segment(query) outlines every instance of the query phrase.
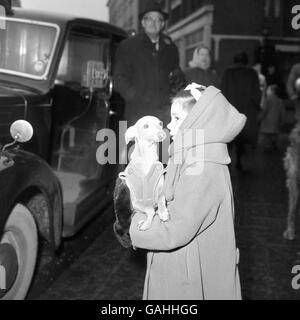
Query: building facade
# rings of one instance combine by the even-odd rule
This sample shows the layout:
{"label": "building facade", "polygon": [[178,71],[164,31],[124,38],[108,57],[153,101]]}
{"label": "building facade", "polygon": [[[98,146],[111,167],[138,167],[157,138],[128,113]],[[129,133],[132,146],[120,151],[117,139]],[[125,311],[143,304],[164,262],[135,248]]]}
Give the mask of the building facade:
{"label": "building facade", "polygon": [[[271,63],[275,66],[285,82],[292,64],[300,61],[300,43],[299,30],[293,29],[291,21],[295,15],[291,9],[297,5],[298,0],[166,0],[160,0],[170,16],[165,30],[178,46],[180,54],[181,67],[186,69],[195,49],[201,42],[211,49],[214,65],[220,75],[228,65],[232,64],[234,54],[242,50],[247,52],[251,63],[260,62],[263,67],[263,72]],[[139,29],[138,13],[143,10],[146,0],[110,0],[108,4],[110,11],[111,22],[123,27]]]}
{"label": "building facade", "polygon": [[109,9],[109,22],[124,29],[128,31],[133,30],[138,30],[139,26],[138,16],[139,10],[139,0],[110,0],[107,2],[107,6]]}
{"label": "building facade", "polygon": [[204,1],[182,0],[166,0],[166,6],[170,14],[169,24],[167,29],[168,33],[177,44],[180,50],[181,66],[185,69],[191,59],[193,50],[200,42],[211,48],[215,65],[220,72],[232,63],[234,54],[242,50],[248,53],[251,63],[260,62],[265,69],[269,64],[276,65],[280,72],[286,75],[292,64],[300,61],[299,31],[293,29],[291,23],[293,17],[292,8],[297,4],[297,0],[208,0]]}

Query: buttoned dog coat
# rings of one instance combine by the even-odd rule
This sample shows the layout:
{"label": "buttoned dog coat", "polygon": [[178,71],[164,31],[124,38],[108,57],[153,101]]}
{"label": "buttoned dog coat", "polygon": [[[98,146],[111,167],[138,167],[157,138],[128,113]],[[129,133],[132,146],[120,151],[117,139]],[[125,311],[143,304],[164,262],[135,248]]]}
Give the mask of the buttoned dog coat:
{"label": "buttoned dog coat", "polygon": [[[240,299],[241,295],[238,269],[239,253],[236,247],[234,224],[234,209],[232,189],[228,166],[230,159],[227,150],[227,144],[233,140],[245,125],[246,117],[237,111],[225,98],[219,90],[211,86],[206,89],[181,126],[181,133],[177,134],[171,147],[164,188],[170,220],[163,223],[156,215],[150,229],[141,232],[137,228],[138,221],[145,219],[142,213],[137,213],[133,216],[130,228],[130,234],[133,246],[149,250],[147,254],[147,268],[144,288],[143,299]],[[185,129],[204,129],[204,139],[199,141],[192,139],[185,139]],[[192,156],[200,150],[204,150],[204,162],[198,157]],[[179,164],[177,155],[183,153],[183,160]],[[203,170],[190,172],[198,165],[200,169],[203,163]]]}

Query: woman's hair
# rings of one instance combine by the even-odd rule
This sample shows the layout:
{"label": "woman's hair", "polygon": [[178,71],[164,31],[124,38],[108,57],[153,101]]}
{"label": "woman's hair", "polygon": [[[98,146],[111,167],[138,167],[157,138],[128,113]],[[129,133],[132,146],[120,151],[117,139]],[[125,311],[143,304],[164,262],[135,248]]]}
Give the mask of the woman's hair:
{"label": "woman's hair", "polygon": [[189,90],[187,90],[181,89],[172,99],[172,103],[176,102],[182,105],[183,110],[187,112],[188,113],[191,111],[196,102],[195,98],[194,98]]}
{"label": "woman's hair", "polygon": [[193,53],[193,55],[192,59],[189,63],[189,66],[193,68],[193,67],[197,67],[198,65],[198,55],[201,49],[206,49],[208,51],[210,59],[211,57],[211,52],[209,48],[202,43],[200,43],[195,49]]}
{"label": "woman's hair", "polygon": [[210,55],[211,53],[211,52],[209,48],[205,45],[202,43],[198,45],[196,49],[198,51],[196,51],[198,54],[201,49],[206,49],[209,53]]}

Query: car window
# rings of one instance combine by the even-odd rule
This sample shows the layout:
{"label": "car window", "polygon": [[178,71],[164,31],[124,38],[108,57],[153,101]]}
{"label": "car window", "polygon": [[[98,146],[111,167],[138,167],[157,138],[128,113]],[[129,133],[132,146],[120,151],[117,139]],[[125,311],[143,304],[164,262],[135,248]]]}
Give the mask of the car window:
{"label": "car window", "polygon": [[[60,63],[56,79],[60,82],[82,85],[89,79],[91,70],[97,70],[97,72],[108,73],[109,65],[109,39],[91,35],[83,34],[76,32],[71,32],[66,42]],[[104,78],[103,74],[99,79]]]}
{"label": "car window", "polygon": [[26,77],[37,79],[44,79],[47,75],[55,48],[59,31],[59,27],[56,25],[42,22],[7,18],[5,29],[0,29],[0,72],[19,75]]}

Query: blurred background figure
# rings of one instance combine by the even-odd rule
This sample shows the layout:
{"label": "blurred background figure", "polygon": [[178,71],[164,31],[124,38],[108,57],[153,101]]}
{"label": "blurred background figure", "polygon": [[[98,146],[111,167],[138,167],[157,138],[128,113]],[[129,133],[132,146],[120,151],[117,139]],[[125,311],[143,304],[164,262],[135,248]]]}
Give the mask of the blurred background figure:
{"label": "blurred background figure", "polygon": [[260,114],[259,118],[260,122],[259,137],[259,145],[262,146],[263,150],[267,152],[273,151],[278,149],[278,137],[280,130],[280,126],[282,125],[284,118],[284,107],[283,100],[278,96],[279,88],[276,84],[271,84],[273,85],[268,86],[266,92],[266,96],[263,107]]}
{"label": "blurred background figure", "polygon": [[193,59],[189,63],[189,68],[184,71],[187,83],[195,82],[199,84],[207,87],[211,85],[216,86],[214,87],[220,88],[220,82],[217,74],[215,70],[211,68],[211,54],[209,48],[201,44],[195,50],[193,54]]}
{"label": "blurred background figure", "polygon": [[277,73],[276,68],[273,64],[269,65],[268,64],[266,76],[266,81],[268,86],[274,84],[278,85],[279,87],[279,77]]}
{"label": "blurred background figure", "polygon": [[257,72],[252,68],[248,66],[248,55],[244,52],[240,52],[234,56],[234,64],[225,70],[221,82],[221,90],[230,103],[239,110],[239,111],[247,116],[247,122],[242,132],[233,142],[230,147],[231,154],[233,151],[233,147],[235,147],[236,153],[236,168],[239,170],[243,170],[242,157],[246,151],[246,143],[256,147],[258,127],[258,114],[260,110],[260,105],[261,93]]}
{"label": "blurred background figure", "polygon": [[261,69],[261,65],[260,63],[256,63],[253,65],[253,69],[257,72],[259,83],[259,87],[261,91],[261,99],[260,104],[261,108],[263,107],[264,103],[265,96],[266,92],[267,85],[266,78],[262,73]]}
{"label": "blurred background figure", "polygon": [[282,99],[286,98],[285,89],[285,85],[283,85],[283,82],[280,75],[277,70],[275,66],[276,65],[271,64],[267,66],[266,76],[266,80],[267,86],[272,85],[274,85],[273,84],[278,86],[278,96]]}
{"label": "blurred background figure", "polygon": [[290,71],[287,82],[286,87],[289,98],[293,101],[295,109],[295,119],[298,123],[300,119],[300,63],[293,65]]}

